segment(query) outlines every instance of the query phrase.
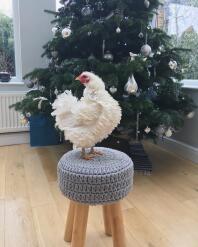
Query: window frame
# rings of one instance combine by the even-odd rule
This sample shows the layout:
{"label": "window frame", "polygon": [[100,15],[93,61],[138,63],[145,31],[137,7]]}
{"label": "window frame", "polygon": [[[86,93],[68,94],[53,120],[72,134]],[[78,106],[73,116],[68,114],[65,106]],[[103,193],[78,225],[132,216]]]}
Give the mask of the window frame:
{"label": "window frame", "polygon": [[15,76],[11,78],[10,84],[11,83],[19,83],[24,84],[24,82],[22,82],[22,64],[21,47],[20,29],[20,17],[19,4],[19,0],[12,0],[13,21],[14,33],[14,45],[15,63]]}

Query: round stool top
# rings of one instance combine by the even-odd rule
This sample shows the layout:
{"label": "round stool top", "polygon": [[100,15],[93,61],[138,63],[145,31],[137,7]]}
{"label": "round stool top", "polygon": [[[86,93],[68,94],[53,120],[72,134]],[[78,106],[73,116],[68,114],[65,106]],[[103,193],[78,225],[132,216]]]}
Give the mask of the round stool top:
{"label": "round stool top", "polygon": [[81,150],[79,149],[71,151],[67,153],[63,156],[59,162],[58,167],[58,175],[59,185],[61,190],[64,195],[70,199],[81,203],[90,204],[105,204],[114,202],[119,200],[125,197],[131,189],[133,181],[133,163],[131,159],[125,154],[119,151],[107,148],[95,148],[104,154],[102,156],[98,156],[93,159],[88,161],[81,158]]}

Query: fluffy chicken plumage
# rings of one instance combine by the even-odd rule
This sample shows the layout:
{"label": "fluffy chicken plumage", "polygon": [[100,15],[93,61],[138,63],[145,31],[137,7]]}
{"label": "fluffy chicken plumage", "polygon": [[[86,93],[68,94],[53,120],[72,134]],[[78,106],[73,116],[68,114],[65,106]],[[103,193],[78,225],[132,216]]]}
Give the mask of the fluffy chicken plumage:
{"label": "fluffy chicken plumage", "polygon": [[108,137],[117,126],[120,122],[121,118],[121,109],[117,101],[105,90],[105,86],[103,80],[92,73],[88,72],[83,72],[78,78],[86,87],[83,94],[83,97],[79,100],[72,95],[71,91],[65,91],[63,94],[59,95],[53,104],[54,111],[51,115],[56,117],[56,123],[59,128],[64,131],[65,139],[71,141],[76,147],[83,148],[88,148],[93,147],[97,143]]}

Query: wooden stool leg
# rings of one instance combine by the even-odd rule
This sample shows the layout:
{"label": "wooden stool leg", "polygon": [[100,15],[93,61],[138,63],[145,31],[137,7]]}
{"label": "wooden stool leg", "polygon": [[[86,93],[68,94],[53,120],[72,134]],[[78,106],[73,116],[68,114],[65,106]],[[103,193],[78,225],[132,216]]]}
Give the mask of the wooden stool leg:
{"label": "wooden stool leg", "polygon": [[87,205],[76,203],[75,214],[74,224],[72,238],[72,247],[84,247],[85,240],[86,238],[86,234],[87,222],[88,218],[89,206]]}
{"label": "wooden stool leg", "polygon": [[116,247],[126,247],[125,239],[124,228],[123,219],[120,202],[113,204],[110,205],[111,224],[111,225],[113,240],[113,246]]}
{"label": "wooden stool leg", "polygon": [[64,240],[67,242],[71,242],[72,240],[72,235],[74,222],[75,212],[75,202],[71,201],[70,200],[69,210],[67,216],[66,227],[65,231]]}
{"label": "wooden stool leg", "polygon": [[110,219],[111,221],[110,215],[111,217],[110,212],[110,206],[108,205],[104,205],[103,208],[103,214],[104,222],[105,230],[105,234],[108,236],[112,236],[111,225]]}

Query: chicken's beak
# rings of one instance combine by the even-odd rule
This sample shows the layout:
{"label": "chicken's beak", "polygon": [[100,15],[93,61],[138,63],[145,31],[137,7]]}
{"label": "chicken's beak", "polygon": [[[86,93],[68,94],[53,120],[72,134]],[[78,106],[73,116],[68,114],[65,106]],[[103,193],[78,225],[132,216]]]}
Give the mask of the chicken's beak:
{"label": "chicken's beak", "polygon": [[79,76],[75,78],[76,81],[80,81],[80,76]]}

